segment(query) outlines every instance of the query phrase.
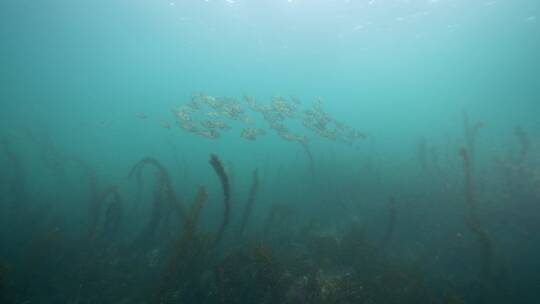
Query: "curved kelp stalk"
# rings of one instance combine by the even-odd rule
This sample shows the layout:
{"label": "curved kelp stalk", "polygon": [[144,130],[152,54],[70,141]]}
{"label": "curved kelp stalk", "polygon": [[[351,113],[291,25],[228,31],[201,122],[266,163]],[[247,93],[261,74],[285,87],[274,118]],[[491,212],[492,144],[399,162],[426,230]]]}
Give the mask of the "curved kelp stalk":
{"label": "curved kelp stalk", "polygon": [[165,170],[161,164],[156,160],[150,157],[146,157],[136,163],[131,169],[128,175],[129,178],[136,177],[137,188],[136,193],[136,197],[137,207],[139,207],[142,197],[143,183],[143,177],[142,175],[144,167],[149,164],[153,164],[162,175]]}
{"label": "curved kelp stalk", "polygon": [[154,191],[154,198],[152,216],[148,223],[136,240],[135,243],[145,242],[155,237],[158,228],[161,225],[165,227],[169,224],[169,216],[172,212],[177,214],[181,223],[184,223],[186,219],[186,213],[184,208],[177,198],[172,185],[170,177],[166,169],[156,158],[146,157],[136,163],[129,173],[129,177],[136,177],[138,188],[138,197],[140,197],[140,192],[142,188],[142,177],[143,169],[147,166],[152,166],[157,169],[156,184]]}
{"label": "curved kelp stalk", "polygon": [[466,148],[468,151],[469,165],[472,173],[474,171],[474,167],[476,151],[476,144],[478,131],[483,127],[483,123],[479,122],[471,123],[469,116],[467,112],[463,112],[463,120],[464,128],[466,143]]}
{"label": "curved kelp stalk", "polygon": [[221,240],[228,225],[229,220],[230,208],[230,186],[228,177],[226,173],[223,165],[217,155],[211,153],[209,163],[213,168],[217,175],[220,181],[222,188],[224,197],[223,200],[224,209],[223,214],[223,219],[219,229],[215,241],[215,245],[219,244]]}
{"label": "curved kelp stalk", "polygon": [[[78,298],[89,291],[84,282],[90,281],[97,267],[103,265],[104,261],[104,256],[109,256],[112,254],[107,252],[111,247],[118,234],[123,212],[122,199],[116,186],[109,186],[99,193],[92,205],[90,216],[89,239],[87,247],[83,252],[79,266],[78,274],[78,279],[81,283],[77,293],[77,299],[72,302],[78,302]],[[104,212],[102,212],[103,206],[108,202]]]}
{"label": "curved kelp stalk", "polygon": [[239,231],[239,236],[242,236],[245,230],[245,228],[248,222],[251,215],[257,192],[259,183],[258,172],[257,168],[253,171],[252,178],[252,182],[249,193],[247,202],[242,216]]}
{"label": "curved kelp stalk", "polygon": [[492,239],[486,229],[482,226],[478,216],[476,196],[472,178],[471,158],[469,152],[466,148],[461,148],[460,153],[463,161],[464,179],[464,185],[465,197],[468,209],[467,212],[466,222],[468,227],[475,236],[481,252],[482,264],[482,276],[487,279],[492,279],[493,249]]}
{"label": "curved kelp stalk", "polygon": [[122,217],[123,209],[122,205],[123,205],[121,197],[116,186],[110,186],[103,191],[100,195],[98,201],[102,204],[106,202],[110,197],[110,202],[107,207],[104,214],[103,224],[101,230],[94,228],[93,238],[97,240],[106,242],[108,243],[113,240],[116,236],[118,232],[120,225]]}
{"label": "curved kelp stalk", "polygon": [[156,185],[154,191],[154,196],[153,200],[152,213],[150,219],[136,238],[133,244],[134,247],[147,246],[154,240],[158,238],[160,227],[163,229],[167,227],[169,217],[170,213],[166,208],[167,204],[164,194],[166,191],[167,186],[164,183],[162,174],[157,176]]}
{"label": "curved kelp stalk", "polygon": [[143,169],[147,166],[152,166],[156,168],[158,172],[158,179],[162,187],[163,193],[166,197],[166,199],[177,211],[182,221],[185,219],[185,211],[182,205],[177,199],[173,189],[170,177],[167,171],[163,165],[156,159],[151,157],[145,157],[134,165],[131,170],[128,176],[131,177],[135,176],[137,183],[137,199],[140,200],[143,185],[142,184],[142,177]]}

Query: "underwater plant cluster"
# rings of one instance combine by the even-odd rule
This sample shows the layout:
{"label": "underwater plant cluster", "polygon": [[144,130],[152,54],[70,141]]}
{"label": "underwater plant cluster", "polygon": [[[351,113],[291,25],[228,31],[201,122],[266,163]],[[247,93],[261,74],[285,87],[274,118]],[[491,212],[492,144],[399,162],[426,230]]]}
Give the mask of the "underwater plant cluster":
{"label": "underwater plant cluster", "polygon": [[52,0],[0,0],[0,304],[517,304],[540,304],[540,0]]}
{"label": "underwater plant cluster", "polygon": [[[360,166],[361,159],[349,159],[346,163],[314,153],[308,171],[307,162],[286,172],[295,182],[281,182],[285,173],[273,175],[263,166],[240,172],[242,165],[225,161],[221,155],[209,154],[203,183],[193,188],[189,179],[203,180],[180,172],[177,164],[164,162],[153,156],[142,157],[111,182],[104,182],[103,169],[82,157],[63,152],[50,139],[30,130],[2,134],[0,149],[1,170],[0,209],[0,303],[322,303],[533,303],[538,295],[534,288],[539,275],[526,264],[537,259],[538,247],[540,180],[540,164],[531,157],[534,143],[523,128],[515,127],[512,154],[495,162],[484,162],[478,144],[484,127],[464,115],[464,136],[458,144],[442,147],[425,139],[419,142],[411,162],[420,178],[407,183],[407,189],[376,177],[385,170],[372,163]],[[307,124],[323,115],[315,109]],[[39,183],[45,183],[51,192],[47,193]],[[196,96],[195,102],[212,98]]]}

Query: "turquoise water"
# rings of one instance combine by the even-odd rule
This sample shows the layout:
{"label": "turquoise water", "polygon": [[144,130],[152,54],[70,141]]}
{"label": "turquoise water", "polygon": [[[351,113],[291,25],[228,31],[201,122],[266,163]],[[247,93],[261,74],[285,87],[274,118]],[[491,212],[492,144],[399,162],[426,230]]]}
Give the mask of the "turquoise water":
{"label": "turquoise water", "polygon": [[[540,2],[533,0],[341,0],[286,0],[52,1],[3,0],[0,4],[0,129],[1,198],[0,298],[7,303],[268,303],[374,303],[347,298],[337,282],[354,282],[357,293],[378,303],[423,303],[536,303],[538,241],[540,185],[540,56]],[[349,231],[363,230],[361,253],[376,247],[376,257],[409,271],[422,274],[422,289],[430,297],[416,298],[397,293],[394,298],[377,297],[376,288],[398,291],[411,282],[390,279],[371,286],[386,268],[370,272],[356,260],[343,263]],[[185,218],[172,216],[176,203],[188,209],[200,185],[209,193],[194,235],[199,245],[181,243],[183,248],[199,248],[204,258],[195,261],[182,257],[197,268],[190,273],[177,264],[164,276],[176,239],[186,235]],[[241,251],[252,258],[253,249],[276,264],[276,275],[259,281],[239,275],[227,278],[227,263]],[[200,239],[214,239],[224,221],[222,181],[207,161],[212,153],[218,156],[230,183],[230,214],[218,246],[202,247]],[[259,180],[253,207],[243,236],[236,232],[253,189],[252,172],[257,169]],[[318,291],[308,300],[290,296],[308,293],[300,282],[303,276],[321,289],[344,295],[341,302]],[[115,198],[100,199],[113,184],[122,198],[122,212],[106,211]],[[129,172],[136,163],[147,156],[146,167],[141,186]],[[137,237],[151,217],[165,227],[154,234]],[[246,290],[262,290],[271,284],[273,296],[247,294]],[[87,230],[97,229],[112,242],[105,244]],[[245,262],[246,272],[260,273],[262,269]],[[163,275],[171,286],[154,287]],[[108,220],[119,225],[118,231],[109,231]],[[343,274],[368,272],[362,279]],[[367,291],[358,292],[359,285],[370,286]],[[342,248],[335,253],[323,245]],[[234,117],[233,105],[241,112]],[[255,100],[260,109],[246,101]],[[464,147],[468,158],[459,154]]]}

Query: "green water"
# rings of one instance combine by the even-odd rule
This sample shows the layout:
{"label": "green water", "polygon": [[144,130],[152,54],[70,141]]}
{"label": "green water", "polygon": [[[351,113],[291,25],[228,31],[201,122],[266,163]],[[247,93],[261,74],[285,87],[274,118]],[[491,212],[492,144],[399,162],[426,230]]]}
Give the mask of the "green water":
{"label": "green water", "polygon": [[[210,196],[201,216],[202,230],[213,232],[219,225],[222,212],[220,182],[207,161],[212,152],[220,157],[232,182],[231,225],[239,218],[251,184],[251,171],[257,168],[261,179],[250,232],[257,243],[267,215],[276,203],[294,207],[293,230],[315,223],[342,239],[344,227],[361,225],[371,239],[379,239],[387,224],[388,197],[395,197],[399,207],[390,260],[410,262],[428,256],[425,268],[438,296],[451,285],[464,303],[488,302],[495,298],[536,304],[537,261],[538,204],[540,191],[540,2],[536,0],[275,0],[135,0],[129,1],[1,0],[0,9],[0,137],[6,140],[1,154],[0,205],[6,221],[13,202],[33,210],[20,213],[15,222],[1,224],[3,248],[0,255],[13,268],[6,299],[14,303],[74,301],[75,296],[57,297],[53,291],[40,291],[40,281],[30,282],[26,291],[18,278],[28,244],[47,224],[23,225],[43,212],[43,218],[64,218],[66,231],[84,230],[88,210],[87,178],[69,159],[78,158],[95,172],[100,189],[116,184],[124,197],[126,217],[119,243],[127,243],[151,213],[150,207],[135,212],[136,186],[128,174],[133,165],[145,156],[157,158],[169,172],[180,201],[191,202],[199,185],[205,186]],[[495,293],[468,265],[478,264],[474,229],[467,228],[462,159],[458,150],[465,146],[474,156],[473,179],[481,220],[506,269],[506,298]],[[251,122],[232,119],[220,111],[217,119],[230,125],[212,140],[182,127],[175,111],[186,106],[198,128],[214,109],[206,105],[203,111],[186,105],[197,93],[209,100],[236,100]],[[247,95],[268,106],[278,95],[289,104],[300,101],[293,116],[279,120],[303,140],[289,140],[260,112],[255,111],[244,101]],[[319,130],[345,125],[363,136],[350,144],[341,137],[328,138],[305,126],[306,111],[318,103],[332,121]],[[472,153],[464,131],[464,112],[472,123],[481,122]],[[82,263],[76,258],[59,267],[58,276],[43,274],[43,280],[55,278],[56,288],[63,288],[63,270]],[[253,127],[265,132],[254,140],[246,140],[241,131]],[[153,196],[150,173],[142,194],[149,207]],[[144,303],[119,293],[114,297],[101,298]],[[223,241],[232,248],[238,245],[230,235]],[[97,299],[83,296],[80,303],[92,303]],[[72,243],[63,239],[60,253]],[[133,284],[146,285],[145,276]],[[471,292],[480,284],[485,292]],[[456,241],[455,236],[465,235],[466,241]],[[20,235],[9,236],[13,230],[21,230]]]}

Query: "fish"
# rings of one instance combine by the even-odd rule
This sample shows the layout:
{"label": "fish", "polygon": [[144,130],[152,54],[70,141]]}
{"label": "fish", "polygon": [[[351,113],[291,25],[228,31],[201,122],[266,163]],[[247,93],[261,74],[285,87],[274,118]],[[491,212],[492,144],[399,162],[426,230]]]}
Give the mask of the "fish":
{"label": "fish", "polygon": [[241,137],[247,140],[253,141],[257,139],[258,136],[262,135],[266,134],[265,133],[264,129],[258,128],[244,128],[241,133]]}

